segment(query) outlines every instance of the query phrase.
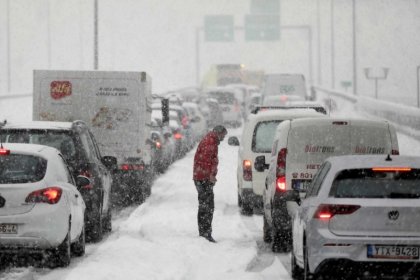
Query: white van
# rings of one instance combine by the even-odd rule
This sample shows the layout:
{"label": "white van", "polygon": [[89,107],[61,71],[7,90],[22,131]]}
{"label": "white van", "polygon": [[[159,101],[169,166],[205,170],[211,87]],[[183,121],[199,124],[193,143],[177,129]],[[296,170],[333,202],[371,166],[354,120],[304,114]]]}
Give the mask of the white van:
{"label": "white van", "polygon": [[[262,198],[267,172],[257,172],[253,166],[256,157],[263,156],[269,159],[272,148],[273,141],[276,129],[280,122],[296,118],[311,117],[327,117],[313,109],[303,108],[299,109],[287,108],[279,108],[269,109],[265,108],[265,110],[259,111],[255,114],[250,114],[248,121],[245,123],[238,153],[237,179],[238,185],[238,204],[241,208],[241,212],[248,215],[253,213],[254,208],[262,209]],[[239,140],[235,137],[230,137],[228,143],[232,145],[235,141],[239,146]]]}
{"label": "white van", "polygon": [[385,121],[338,119],[330,119],[309,118],[305,119],[296,119],[282,122],[277,128],[274,139],[269,165],[265,163],[264,158],[256,158],[255,169],[262,172],[268,167],[265,190],[263,194],[264,210],[264,238],[265,242],[273,241],[273,251],[288,250],[291,243],[291,218],[298,205],[294,202],[286,202],[285,198],[292,194],[294,190],[304,193],[318,169],[326,158],[332,156],[366,154],[389,154],[398,155],[399,151],[397,137],[394,126]]}

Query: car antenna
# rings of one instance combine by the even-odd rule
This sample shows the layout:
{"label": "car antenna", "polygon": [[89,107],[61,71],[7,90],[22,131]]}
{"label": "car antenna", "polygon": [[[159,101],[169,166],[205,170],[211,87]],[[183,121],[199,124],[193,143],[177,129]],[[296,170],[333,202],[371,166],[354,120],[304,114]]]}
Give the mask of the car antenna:
{"label": "car antenna", "polygon": [[391,159],[390,154],[388,154],[385,160],[388,161],[392,161],[392,157]]}
{"label": "car antenna", "polygon": [[0,123],[0,149],[3,149],[2,137],[1,136],[2,128],[6,125],[7,121],[6,119],[2,122],[4,123]]}

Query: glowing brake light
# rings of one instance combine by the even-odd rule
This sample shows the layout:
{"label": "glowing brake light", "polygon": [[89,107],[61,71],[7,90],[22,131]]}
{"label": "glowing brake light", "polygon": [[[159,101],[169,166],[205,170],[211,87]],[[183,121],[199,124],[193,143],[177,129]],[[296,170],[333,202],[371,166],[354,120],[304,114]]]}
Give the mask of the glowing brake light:
{"label": "glowing brake light", "polygon": [[39,190],[38,190],[31,193],[26,197],[25,202],[28,203],[42,203],[55,204],[60,200],[62,193],[62,189],[58,187],[51,187]]}
{"label": "glowing brake light", "polygon": [[[92,179],[93,178],[92,173],[88,170],[84,170],[80,172],[80,176],[84,176],[90,179]],[[93,184],[89,184],[84,186],[81,188],[84,189],[90,190],[93,189]]]}
{"label": "glowing brake light", "polygon": [[246,181],[252,181],[252,164],[250,160],[244,160],[243,163],[243,179]]}
{"label": "glowing brake light", "polygon": [[120,167],[120,169],[124,171],[135,170],[144,170],[144,165],[142,164],[122,164]]}
{"label": "glowing brake light", "polygon": [[276,191],[278,191],[282,192],[286,191],[286,177],[284,176],[280,176],[282,177],[277,177],[276,182]]}
{"label": "glowing brake light", "polygon": [[174,136],[174,138],[178,140],[182,139],[183,135],[180,133],[175,133]]}
{"label": "glowing brake light", "polygon": [[314,218],[317,219],[324,220],[328,220],[332,218],[333,216],[338,215],[348,215],[353,213],[358,210],[361,206],[359,205],[348,205],[328,204],[321,204],[318,208],[316,212],[314,214]]}
{"label": "glowing brake light", "polygon": [[155,142],[156,148],[159,149],[161,148],[161,143],[159,142]]}
{"label": "glowing brake light", "polygon": [[408,172],[412,170],[411,168],[407,167],[376,167],[372,168],[372,171],[377,172]]}
{"label": "glowing brake light", "polygon": [[0,148],[0,156],[10,155],[8,154],[10,154],[10,150],[8,149]]}

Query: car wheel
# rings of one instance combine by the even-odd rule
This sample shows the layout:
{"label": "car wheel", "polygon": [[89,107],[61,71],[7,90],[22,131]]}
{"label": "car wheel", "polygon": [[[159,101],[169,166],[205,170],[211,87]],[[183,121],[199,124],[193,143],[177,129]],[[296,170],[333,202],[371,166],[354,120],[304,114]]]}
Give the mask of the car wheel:
{"label": "car wheel", "polygon": [[263,238],[264,242],[269,243],[272,241],[271,230],[271,229],[267,221],[265,214],[263,214],[263,222],[264,220],[263,227]]}
{"label": "car wheel", "polygon": [[70,232],[70,223],[69,221],[69,226],[67,234],[63,242],[56,248],[51,250],[48,255],[48,264],[51,268],[58,267],[65,267],[69,265],[71,260],[71,253]]}
{"label": "car wheel", "polygon": [[112,230],[112,212],[110,208],[109,208],[107,212],[107,216],[106,214],[103,230],[106,232],[111,232]]}
{"label": "car wheel", "polygon": [[78,239],[72,246],[71,250],[74,255],[78,257],[83,256],[85,253],[85,227],[83,226],[81,233]]}
{"label": "car wheel", "polygon": [[100,204],[98,211],[99,212],[97,216],[96,215],[96,220],[92,221],[91,222],[91,226],[88,232],[88,236],[90,241],[97,242],[101,241],[103,237],[103,228],[102,211],[102,207]]}
{"label": "car wheel", "polygon": [[288,233],[287,235],[285,231],[279,230],[276,225],[273,225],[272,230],[271,228],[272,234],[272,251],[275,252],[280,252],[284,253],[290,251]]}
{"label": "car wheel", "polygon": [[244,215],[252,215],[253,213],[253,209],[252,205],[248,202],[242,201],[241,206],[241,214]]}
{"label": "car wheel", "polygon": [[316,278],[314,274],[310,273],[309,267],[308,254],[308,249],[306,244],[306,240],[305,238],[304,245],[304,251],[303,249],[304,255],[304,263],[303,276],[302,278],[303,280],[314,279]]}
{"label": "car wheel", "polygon": [[291,275],[293,279],[298,280],[304,280],[304,269],[303,269],[297,265],[296,260],[293,249],[292,248],[291,257]]}

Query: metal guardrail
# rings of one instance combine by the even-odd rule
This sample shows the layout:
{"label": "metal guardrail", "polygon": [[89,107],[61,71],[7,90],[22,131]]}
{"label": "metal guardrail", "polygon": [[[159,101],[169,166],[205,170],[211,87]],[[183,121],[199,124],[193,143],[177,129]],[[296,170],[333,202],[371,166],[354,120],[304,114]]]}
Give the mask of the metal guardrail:
{"label": "metal guardrail", "polygon": [[31,97],[32,95],[32,93],[27,93],[29,94],[15,94],[1,95],[0,93],[0,100],[5,99],[21,98],[26,97]]}
{"label": "metal guardrail", "polygon": [[388,121],[394,125],[398,131],[414,138],[420,140],[420,108],[389,102],[367,97],[357,96],[342,92],[334,91],[317,86],[313,86],[312,90],[316,92],[316,96],[325,99],[333,100],[333,106],[331,106],[332,101],[328,104],[331,110],[338,110],[343,106],[353,105],[355,110],[374,117],[384,119]]}

